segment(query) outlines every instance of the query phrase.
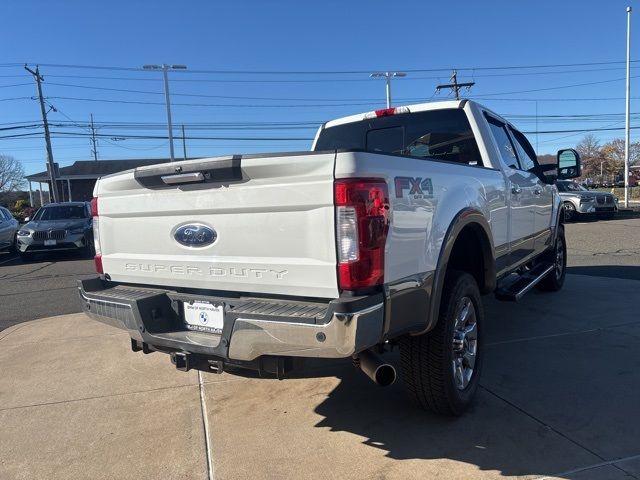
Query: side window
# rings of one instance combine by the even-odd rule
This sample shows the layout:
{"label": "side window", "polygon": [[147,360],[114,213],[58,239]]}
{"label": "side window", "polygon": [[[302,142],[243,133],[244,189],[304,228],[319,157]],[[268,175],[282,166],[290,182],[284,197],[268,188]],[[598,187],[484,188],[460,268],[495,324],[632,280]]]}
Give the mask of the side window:
{"label": "side window", "polygon": [[515,141],[515,145],[522,169],[525,170],[530,171],[536,167],[537,163],[535,152],[526,138],[522,133],[512,128],[510,129]]}
{"label": "side window", "polygon": [[9,220],[11,219],[11,217],[8,211],[3,208],[0,208],[0,219]]}
{"label": "side window", "polygon": [[487,115],[485,115],[493,136],[496,142],[504,165],[516,169],[520,168],[514,147],[506,130],[506,126],[501,122]]}

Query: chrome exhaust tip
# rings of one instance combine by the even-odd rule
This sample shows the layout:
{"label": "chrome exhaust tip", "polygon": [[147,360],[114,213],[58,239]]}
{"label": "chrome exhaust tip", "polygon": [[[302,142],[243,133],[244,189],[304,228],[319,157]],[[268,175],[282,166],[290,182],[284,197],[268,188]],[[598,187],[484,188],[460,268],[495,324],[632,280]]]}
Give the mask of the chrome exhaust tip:
{"label": "chrome exhaust tip", "polygon": [[395,381],[397,376],[395,368],[391,364],[387,363],[380,357],[369,349],[360,353],[356,358],[356,362],[359,368],[375,383],[383,387],[392,385]]}

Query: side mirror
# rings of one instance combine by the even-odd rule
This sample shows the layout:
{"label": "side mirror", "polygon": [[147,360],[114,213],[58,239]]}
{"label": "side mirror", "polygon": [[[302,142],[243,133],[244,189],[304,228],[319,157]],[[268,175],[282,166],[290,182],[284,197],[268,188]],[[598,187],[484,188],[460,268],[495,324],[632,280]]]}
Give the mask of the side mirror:
{"label": "side mirror", "polygon": [[25,224],[26,223],[30,221],[30,217],[25,217],[24,220]]}
{"label": "side mirror", "polygon": [[558,169],[558,179],[570,179],[580,177],[582,174],[581,161],[578,152],[573,149],[564,149],[557,152]]}

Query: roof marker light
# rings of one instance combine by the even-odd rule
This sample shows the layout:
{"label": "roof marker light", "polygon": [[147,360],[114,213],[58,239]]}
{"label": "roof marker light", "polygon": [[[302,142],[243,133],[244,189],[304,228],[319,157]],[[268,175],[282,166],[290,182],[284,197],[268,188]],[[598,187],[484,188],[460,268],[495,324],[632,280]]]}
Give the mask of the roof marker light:
{"label": "roof marker light", "polygon": [[410,112],[409,108],[405,106],[406,107],[394,107],[376,110],[372,112],[369,112],[364,115],[364,119],[378,118],[383,117],[406,113]]}

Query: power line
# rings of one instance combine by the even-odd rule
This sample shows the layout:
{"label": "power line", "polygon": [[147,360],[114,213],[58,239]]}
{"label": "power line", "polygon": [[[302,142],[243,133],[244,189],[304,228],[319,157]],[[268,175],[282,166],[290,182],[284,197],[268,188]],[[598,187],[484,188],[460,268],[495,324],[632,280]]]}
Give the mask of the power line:
{"label": "power line", "polygon": [[[220,137],[198,136],[186,136],[185,139],[190,140],[242,141],[312,141],[313,137]],[[624,127],[603,127],[599,128],[572,129],[560,130],[528,131],[523,131],[524,134],[537,134],[582,133],[602,131],[619,131],[624,129]],[[165,140],[169,137],[161,135],[146,135],[114,134],[110,135],[104,134],[96,134],[100,138],[114,138],[145,140]],[[52,138],[89,138],[90,134],[86,133],[72,132],[65,132],[51,131]],[[0,139],[35,138],[43,138],[43,134],[39,132],[32,132],[34,133],[19,134],[0,136]],[[640,129],[640,126],[630,127],[633,129]]]}
{"label": "power line", "polygon": [[[220,69],[210,70],[205,69],[199,70],[191,70],[181,73],[186,74],[223,74],[264,75],[326,75],[349,74],[367,74],[372,71],[377,70],[388,70],[377,68],[369,68],[362,70],[233,70],[229,69],[225,70]],[[550,64],[524,65],[482,66],[460,67],[455,67],[459,71],[480,71],[555,68],[580,67],[606,65],[616,65],[626,63],[622,61],[607,61],[605,62],[593,62]],[[106,66],[90,65],[39,63],[42,67],[55,68],[124,71],[143,71],[143,69],[138,67]],[[400,70],[413,73],[446,72],[452,70],[450,67],[422,69],[400,68],[393,70]],[[18,64],[1,64],[0,67],[7,67],[18,66]],[[633,60],[632,63],[636,63],[640,60]]]}

